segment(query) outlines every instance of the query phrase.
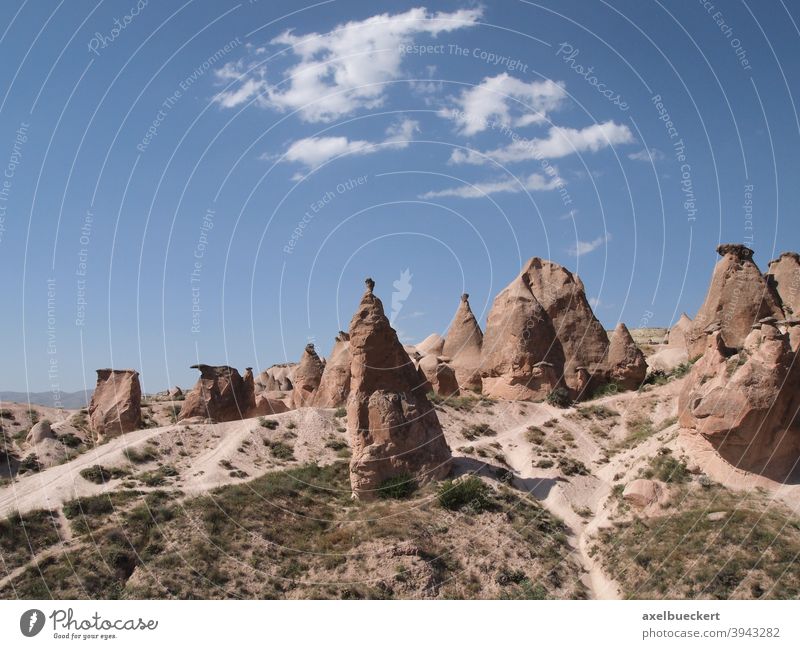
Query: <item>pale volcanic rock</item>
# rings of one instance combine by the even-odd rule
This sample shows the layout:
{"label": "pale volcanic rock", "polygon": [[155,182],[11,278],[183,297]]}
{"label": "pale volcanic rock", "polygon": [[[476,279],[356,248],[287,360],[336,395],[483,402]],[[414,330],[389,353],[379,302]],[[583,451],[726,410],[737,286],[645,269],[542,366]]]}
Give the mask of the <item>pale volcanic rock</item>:
{"label": "pale volcanic rock", "polygon": [[551,391],[559,385],[564,363],[563,350],[547,313],[532,292],[529,271],[532,259],[522,271],[495,299],[489,314],[482,347],[481,366],[483,393],[490,397],[514,400],[538,400],[546,398]]}
{"label": "pale volcanic rock", "polygon": [[752,326],[764,317],[783,318],[780,299],[774,287],[769,284],[752,259],[753,250],[738,244],[721,244],[716,250],[723,257],[715,266],[710,286],[704,302],[694,319],[688,338],[689,358],[695,358],[705,352],[707,335],[714,330],[721,331],[725,344],[739,349]]}
{"label": "pale volcanic rock", "polygon": [[701,436],[729,463],[740,469],[758,473],[779,481],[787,478],[800,457],[800,427],[797,420],[797,413],[800,406],[800,368],[790,347],[788,334],[782,333],[773,325],[763,324],[751,330],[740,349],[727,348],[720,331],[711,334],[704,354],[695,364],[687,378],[679,397],[679,422],[684,431]]}
{"label": "pale volcanic rock", "polygon": [[535,257],[528,262],[524,271],[528,276],[531,290],[552,321],[556,336],[560,342],[564,352],[564,378],[569,388],[575,390],[580,380],[575,371],[577,367],[585,367],[591,375],[600,369],[605,359],[609,344],[608,336],[604,328],[595,315],[586,297],[584,284],[580,278],[564,267],[554,262]]}
{"label": "pale volcanic rock", "polygon": [[465,389],[480,391],[482,387],[481,374],[481,358],[483,339],[483,334],[469,304],[469,295],[465,293],[461,296],[461,300],[449,329],[444,340],[441,355],[449,358],[449,362],[455,372],[458,385]]}
{"label": "pale volcanic rock", "polygon": [[638,508],[644,508],[659,501],[662,497],[663,489],[661,485],[656,481],[648,479],[635,479],[626,485],[622,494],[623,499]]}
{"label": "pale volcanic rock", "polygon": [[436,394],[442,396],[454,396],[459,394],[459,386],[454,369],[440,358],[432,355],[427,355],[420,360],[418,366],[426,382],[430,385],[430,389]]}
{"label": "pale volcanic rock", "polygon": [[279,397],[283,393],[277,392],[265,392],[257,393],[255,400],[255,405],[252,410],[247,413],[247,417],[252,417],[279,414],[291,410],[290,406],[286,403],[286,400]]}
{"label": "pale volcanic rock", "polygon": [[793,252],[784,252],[776,259],[769,262],[766,278],[770,285],[774,287],[781,299],[786,316],[800,317],[800,254]]}
{"label": "pale volcanic rock", "polygon": [[686,313],[682,313],[678,321],[669,330],[667,338],[667,346],[671,348],[676,348],[688,350],[688,337],[692,328],[693,322]]}
{"label": "pale volcanic rock", "polygon": [[648,366],[643,354],[633,339],[628,329],[624,323],[619,323],[611,336],[607,359],[609,379],[625,390],[631,390],[636,389],[641,385],[645,378]]}
{"label": "pale volcanic rock", "polygon": [[196,385],[186,396],[179,416],[180,420],[199,417],[217,422],[233,421],[246,418],[255,407],[254,381],[246,380],[240,375],[237,369],[227,366],[212,366],[200,364],[191,367],[200,371],[201,375]]}
{"label": "pale volcanic rock", "polygon": [[354,497],[371,498],[386,479],[408,477],[422,483],[442,478],[450,472],[451,455],[435,411],[428,400],[416,369],[385,315],[382,303],[373,293],[374,282],[367,279],[367,289],[350,324],[351,386],[347,404],[347,420],[353,453],[350,465],[350,477]]}
{"label": "pale volcanic rock", "polygon": [[351,363],[349,334],[340,331],[336,338],[332,351],[326,362],[319,386],[312,400],[312,405],[317,407],[328,408],[343,406],[346,402],[350,389],[350,367]]}
{"label": "pale volcanic rock", "polygon": [[433,355],[438,356],[443,354],[443,348],[446,340],[436,333],[432,333],[422,341],[415,346],[416,351],[423,355]]}
{"label": "pale volcanic rock", "polygon": [[88,410],[91,428],[99,439],[108,439],[137,429],[141,423],[141,388],[138,371],[131,370],[98,369],[96,386],[91,399]]}
{"label": "pale volcanic rock", "polygon": [[306,346],[293,376],[293,401],[296,408],[312,405],[314,395],[319,387],[326,364],[320,358],[315,350],[314,344],[310,343]]}
{"label": "pale volcanic rock", "polygon": [[32,426],[26,437],[26,443],[30,445],[35,445],[47,440],[55,440],[56,436],[51,427],[49,420],[43,420]]}

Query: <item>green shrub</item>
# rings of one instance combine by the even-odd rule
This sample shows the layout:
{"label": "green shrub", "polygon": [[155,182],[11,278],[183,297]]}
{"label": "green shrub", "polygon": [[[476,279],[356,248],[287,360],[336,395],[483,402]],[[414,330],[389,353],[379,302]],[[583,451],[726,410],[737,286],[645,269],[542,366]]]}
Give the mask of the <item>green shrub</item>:
{"label": "green shrub", "polygon": [[546,400],[548,404],[560,408],[566,408],[572,406],[572,401],[568,390],[563,387],[557,387],[549,393]]}
{"label": "green shrub", "polygon": [[85,479],[96,484],[103,484],[111,479],[111,473],[102,466],[100,465],[94,465],[80,471],[80,475]]}
{"label": "green shrub", "polygon": [[138,448],[126,448],[124,452],[129,461],[134,464],[144,464],[156,460],[160,454],[157,448],[149,444],[143,446]]}
{"label": "green shrub", "polygon": [[470,476],[459,480],[445,480],[439,487],[437,495],[440,505],[446,509],[453,511],[465,509],[474,513],[478,513],[488,510],[491,506],[490,492],[489,488],[479,477]]}
{"label": "green shrub", "polygon": [[536,445],[540,445],[544,442],[545,436],[545,432],[540,428],[536,426],[529,426],[526,431],[526,438],[529,443]]}
{"label": "green shrub", "polygon": [[482,436],[493,436],[497,433],[486,423],[479,423],[467,426],[462,429],[461,433],[467,440],[472,440]]}
{"label": "green shrub", "polygon": [[82,439],[77,436],[73,433],[70,432],[65,434],[58,437],[58,440],[68,448],[78,448],[84,443]]}
{"label": "green shrub", "polygon": [[685,462],[674,457],[669,453],[661,453],[650,460],[650,467],[644,473],[645,477],[650,478],[654,478],[667,483],[684,483],[689,481],[691,477]]}
{"label": "green shrub", "polygon": [[385,480],[378,486],[378,493],[381,498],[390,499],[403,499],[408,497],[413,494],[417,487],[415,480],[409,474],[402,474]]}
{"label": "green shrub", "polygon": [[34,473],[38,472],[42,469],[37,457],[33,452],[24,458],[20,463],[18,467],[18,473],[21,475],[27,473]]}
{"label": "green shrub", "polygon": [[295,460],[294,456],[293,447],[281,441],[267,442],[273,457],[280,460]]}
{"label": "green shrub", "polygon": [[339,418],[346,417],[347,413],[346,408],[342,407],[338,407],[335,411],[333,416],[337,418]]}
{"label": "green shrub", "polygon": [[589,472],[586,466],[580,461],[572,458],[564,457],[560,457],[558,460],[558,465],[563,474],[568,476],[577,475],[587,475]]}
{"label": "green shrub", "polygon": [[620,390],[617,383],[612,382],[603,385],[594,390],[592,394],[592,398],[594,399],[608,396],[612,396],[618,394]]}
{"label": "green shrub", "polygon": [[279,422],[275,420],[269,419],[263,417],[259,417],[259,423],[261,426],[270,430],[275,430],[279,426]]}

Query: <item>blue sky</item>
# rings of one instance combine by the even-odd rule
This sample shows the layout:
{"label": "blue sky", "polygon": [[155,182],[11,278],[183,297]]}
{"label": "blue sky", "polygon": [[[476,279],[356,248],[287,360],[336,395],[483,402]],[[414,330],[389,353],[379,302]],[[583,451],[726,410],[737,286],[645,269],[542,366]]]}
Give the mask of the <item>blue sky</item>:
{"label": "blue sky", "polygon": [[338,329],[346,329],[369,274],[404,341],[445,330],[464,290],[482,323],[494,298],[531,255],[553,259],[579,273],[604,325],[663,326],[701,305],[720,241],[749,242],[762,269],[780,251],[800,248],[797,90],[800,86],[800,9],[790,3],[649,1],[437,2],[272,2],[174,1],[3,2],[0,125],[0,262],[4,295],[0,334],[0,389],[69,391],[93,385],[95,367],[138,368],[147,391],[195,382],[194,362],[259,368],[296,358],[310,339],[326,354]]}

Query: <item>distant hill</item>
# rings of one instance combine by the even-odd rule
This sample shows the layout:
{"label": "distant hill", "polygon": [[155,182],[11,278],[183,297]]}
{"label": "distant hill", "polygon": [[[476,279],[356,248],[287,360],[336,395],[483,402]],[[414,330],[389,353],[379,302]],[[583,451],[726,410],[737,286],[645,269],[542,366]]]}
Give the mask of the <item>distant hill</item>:
{"label": "distant hill", "polygon": [[[5,402],[10,402],[29,403],[42,406],[53,407],[53,396],[52,392],[34,392],[30,393],[10,391],[0,391],[0,401]],[[63,392],[60,394],[62,407],[68,409],[79,409],[87,406],[91,397],[91,391],[78,391],[69,393]]]}

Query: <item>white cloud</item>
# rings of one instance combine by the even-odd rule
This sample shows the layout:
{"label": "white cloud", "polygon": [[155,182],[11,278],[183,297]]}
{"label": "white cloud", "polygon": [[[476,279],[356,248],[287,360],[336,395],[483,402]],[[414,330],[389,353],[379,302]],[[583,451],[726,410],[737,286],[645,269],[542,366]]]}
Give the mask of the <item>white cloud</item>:
{"label": "white cloud", "polygon": [[595,250],[612,239],[611,233],[607,232],[605,234],[591,241],[582,241],[578,240],[568,251],[570,255],[578,257],[591,252]]}
{"label": "white cloud", "polygon": [[628,154],[628,158],[635,161],[645,162],[648,163],[663,160],[665,156],[659,149],[653,148],[648,149],[644,148],[642,150]]}
{"label": "white cloud", "polygon": [[607,147],[634,142],[634,136],[625,124],[617,124],[610,120],[579,129],[552,126],[545,138],[519,139],[507,146],[481,153],[473,151],[454,150],[450,158],[450,163],[484,164],[493,160],[501,164],[536,159],[555,159],[582,152],[595,152]]}
{"label": "white cloud", "polygon": [[475,25],[483,13],[481,9],[463,9],[452,12],[431,12],[421,7],[392,15],[385,13],[359,21],[352,21],[338,26],[328,33],[313,33],[298,35],[289,30],[272,40],[271,44],[286,47],[300,61],[284,70],[282,82],[276,85],[267,85],[264,70],[252,70],[238,82],[243,87],[252,76],[256,80],[245,89],[225,91],[217,101],[226,107],[233,107],[264,93],[255,103],[283,110],[298,110],[303,119],[310,122],[329,122],[362,108],[374,108],[384,103],[385,83],[399,77],[407,46],[419,35],[433,36]]}
{"label": "white cloud", "polygon": [[440,112],[440,116],[453,118],[457,123],[459,131],[465,135],[473,135],[486,129],[495,124],[521,127],[545,121],[548,113],[560,107],[566,98],[563,83],[549,80],[526,83],[505,73],[492,77],[486,77],[480,84],[462,91],[459,97],[453,99],[454,108]]}
{"label": "white cloud", "polygon": [[445,197],[472,198],[481,198],[487,195],[499,193],[518,193],[524,191],[547,191],[556,189],[563,185],[562,179],[556,175],[549,178],[542,174],[534,173],[526,178],[521,179],[521,183],[513,179],[479,183],[471,185],[464,185],[447,189],[427,192],[418,197],[422,199]]}
{"label": "white cloud", "polygon": [[386,131],[386,137],[383,141],[374,142],[363,140],[351,140],[344,136],[314,136],[297,140],[290,145],[285,153],[284,160],[290,162],[298,162],[311,169],[315,168],[333,158],[343,155],[363,155],[376,152],[382,148],[402,149],[407,147],[415,134],[419,129],[418,121],[409,119],[403,119],[389,127]]}

